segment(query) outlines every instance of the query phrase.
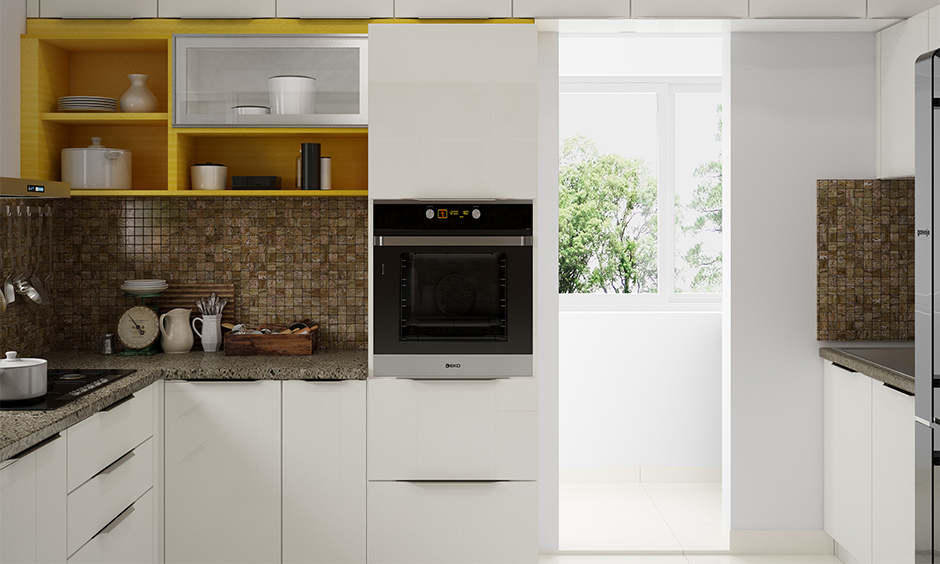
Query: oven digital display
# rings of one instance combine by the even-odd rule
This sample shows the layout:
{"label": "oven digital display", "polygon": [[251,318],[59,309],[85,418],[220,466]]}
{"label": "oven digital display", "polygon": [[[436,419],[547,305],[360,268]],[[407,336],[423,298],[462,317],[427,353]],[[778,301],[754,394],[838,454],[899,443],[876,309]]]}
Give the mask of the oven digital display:
{"label": "oven digital display", "polygon": [[470,217],[471,213],[469,209],[437,209],[437,219],[461,218]]}

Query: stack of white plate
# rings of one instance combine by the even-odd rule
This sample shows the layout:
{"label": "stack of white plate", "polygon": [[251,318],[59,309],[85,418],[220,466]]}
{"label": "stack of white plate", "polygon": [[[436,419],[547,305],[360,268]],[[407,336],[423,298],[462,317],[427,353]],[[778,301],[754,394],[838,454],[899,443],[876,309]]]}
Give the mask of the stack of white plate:
{"label": "stack of white plate", "polygon": [[167,280],[159,279],[128,279],[122,284],[121,288],[125,293],[137,296],[159,294],[168,288]]}
{"label": "stack of white plate", "polygon": [[117,112],[117,100],[113,98],[93,96],[67,96],[58,98],[58,111],[98,111]]}

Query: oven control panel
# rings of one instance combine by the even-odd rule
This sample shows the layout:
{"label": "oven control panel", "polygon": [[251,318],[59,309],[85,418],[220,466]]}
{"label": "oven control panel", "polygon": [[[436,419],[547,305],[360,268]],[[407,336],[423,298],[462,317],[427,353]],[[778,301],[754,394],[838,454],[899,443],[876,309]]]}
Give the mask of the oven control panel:
{"label": "oven control panel", "polygon": [[373,219],[376,231],[402,231],[406,230],[435,231],[467,230],[478,231],[509,231],[531,232],[532,226],[533,210],[532,201],[508,201],[466,202],[390,201],[375,201]]}

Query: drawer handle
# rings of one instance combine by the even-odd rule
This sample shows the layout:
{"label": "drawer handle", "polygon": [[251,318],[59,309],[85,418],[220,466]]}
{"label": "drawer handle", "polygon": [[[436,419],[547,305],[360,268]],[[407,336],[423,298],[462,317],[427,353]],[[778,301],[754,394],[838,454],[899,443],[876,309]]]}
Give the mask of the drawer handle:
{"label": "drawer handle", "polygon": [[856,373],[857,371],[841,364],[834,362],[832,362],[833,366],[835,366],[851,373]]}
{"label": "drawer handle", "polygon": [[98,473],[101,475],[108,475],[118,467],[126,462],[135,456],[135,450],[130,451],[112,463],[100,472]]}
{"label": "drawer handle", "polygon": [[910,397],[914,397],[914,393],[909,392],[900,388],[887,383],[883,382],[883,386],[887,388],[895,391]]}
{"label": "drawer handle", "polygon": [[102,412],[106,412],[110,411],[123,404],[129,401],[135,397],[134,394],[128,396],[119,400],[100,410]]}
{"label": "drawer handle", "polygon": [[455,377],[450,378],[434,377],[399,377],[399,379],[410,380],[420,382],[484,382],[510,379],[510,376],[489,376],[480,378],[468,377],[461,378]]}
{"label": "drawer handle", "polygon": [[107,534],[112,531],[123,521],[135,511],[135,507],[133,503],[129,506],[117,516],[103,528],[99,531],[98,535]]}
{"label": "drawer handle", "polygon": [[490,484],[506,482],[508,480],[397,480],[398,482],[416,484]]}
{"label": "drawer handle", "polygon": [[57,433],[53,435],[32,446],[27,448],[20,452],[8,458],[11,460],[18,460],[24,457],[61,437],[61,433]]}

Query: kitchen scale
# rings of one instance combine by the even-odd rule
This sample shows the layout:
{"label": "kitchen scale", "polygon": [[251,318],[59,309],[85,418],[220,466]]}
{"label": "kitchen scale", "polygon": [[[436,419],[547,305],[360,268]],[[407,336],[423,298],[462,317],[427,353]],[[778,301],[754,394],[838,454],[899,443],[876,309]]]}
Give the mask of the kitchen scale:
{"label": "kitchen scale", "polygon": [[158,339],[160,333],[159,320],[159,307],[153,304],[147,305],[146,300],[150,298],[158,297],[160,293],[149,295],[141,295],[125,294],[125,296],[140,299],[140,304],[133,306],[122,313],[118,320],[116,336],[125,349],[116,354],[126,356],[152,356],[162,352]]}

